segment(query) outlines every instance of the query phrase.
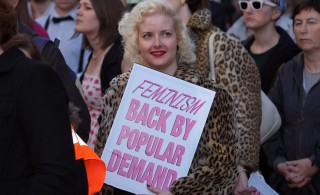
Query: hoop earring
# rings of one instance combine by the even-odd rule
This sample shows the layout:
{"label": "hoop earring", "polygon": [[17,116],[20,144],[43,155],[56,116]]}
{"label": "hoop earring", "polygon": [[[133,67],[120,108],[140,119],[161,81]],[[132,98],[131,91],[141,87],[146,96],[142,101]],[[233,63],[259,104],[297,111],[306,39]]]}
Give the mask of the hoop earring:
{"label": "hoop earring", "polygon": [[180,0],[180,5],[184,5],[186,1],[187,0]]}

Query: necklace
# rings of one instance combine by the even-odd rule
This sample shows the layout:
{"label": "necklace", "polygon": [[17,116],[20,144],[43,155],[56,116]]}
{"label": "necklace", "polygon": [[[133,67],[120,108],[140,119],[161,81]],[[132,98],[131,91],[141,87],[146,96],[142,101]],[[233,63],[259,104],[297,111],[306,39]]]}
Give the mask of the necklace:
{"label": "necklace", "polygon": [[101,55],[105,50],[104,49],[100,49],[95,55],[93,51],[92,54],[92,59],[96,60],[100,55],[101,57]]}

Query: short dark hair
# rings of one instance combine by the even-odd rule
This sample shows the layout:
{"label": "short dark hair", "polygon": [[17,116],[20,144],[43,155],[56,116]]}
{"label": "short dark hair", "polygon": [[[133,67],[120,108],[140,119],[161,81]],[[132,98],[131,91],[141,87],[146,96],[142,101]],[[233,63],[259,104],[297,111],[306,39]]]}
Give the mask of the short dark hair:
{"label": "short dark hair", "polygon": [[11,37],[17,34],[17,18],[16,13],[12,5],[6,0],[0,0],[0,45],[4,44],[5,43],[11,39]]}
{"label": "short dark hair", "polygon": [[294,9],[292,13],[293,22],[296,16],[297,15],[301,12],[305,10],[312,10],[312,9],[319,13],[320,13],[320,1],[318,0],[300,0],[302,1],[298,4],[297,5]]}

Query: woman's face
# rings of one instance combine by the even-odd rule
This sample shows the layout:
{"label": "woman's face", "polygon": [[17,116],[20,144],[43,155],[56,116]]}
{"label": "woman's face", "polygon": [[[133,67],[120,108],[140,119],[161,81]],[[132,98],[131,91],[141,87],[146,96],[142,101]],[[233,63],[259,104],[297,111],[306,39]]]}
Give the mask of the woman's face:
{"label": "woman's face", "polygon": [[75,28],[77,32],[84,33],[82,34],[87,35],[91,34],[96,35],[99,29],[100,25],[100,24],[95,11],[92,5],[91,0],[80,0],[79,8],[78,9],[76,19],[76,24]]}
{"label": "woman's face", "polygon": [[177,36],[174,27],[174,23],[173,18],[169,16],[161,13],[158,13],[150,16],[146,16],[143,22],[138,25],[138,47],[141,57],[146,64],[145,65],[153,69],[169,74],[174,73],[177,67],[176,57],[177,47]]}
{"label": "woman's face", "polygon": [[304,51],[313,51],[315,50],[320,51],[320,14],[316,11],[313,9],[309,10],[304,10],[295,16],[294,21],[294,32],[298,46]]}
{"label": "woman's face", "polygon": [[[265,3],[261,4],[261,9],[257,10],[253,8],[251,3],[253,2],[260,3],[255,0],[246,0],[247,4],[246,8],[244,11],[242,8],[244,22],[246,27],[253,30],[258,29],[260,29],[276,21],[276,20],[280,15],[280,10],[272,6],[264,4]],[[271,4],[271,1],[265,0],[261,2],[270,2]],[[276,6],[275,3],[274,6]]]}

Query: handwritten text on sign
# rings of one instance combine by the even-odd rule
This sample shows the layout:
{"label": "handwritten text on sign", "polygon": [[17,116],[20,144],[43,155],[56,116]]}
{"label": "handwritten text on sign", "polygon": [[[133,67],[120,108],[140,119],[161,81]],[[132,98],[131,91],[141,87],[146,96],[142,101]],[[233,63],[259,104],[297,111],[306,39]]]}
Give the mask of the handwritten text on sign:
{"label": "handwritten text on sign", "polygon": [[133,69],[115,119],[103,153],[102,158],[107,163],[107,174],[105,183],[130,192],[141,194],[151,193],[146,188],[146,183],[161,189],[167,189],[176,179],[187,175],[191,163],[209,111],[211,107],[214,96],[214,92],[189,83],[164,74],[136,64]]}

